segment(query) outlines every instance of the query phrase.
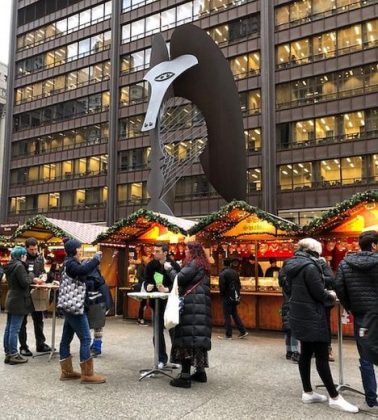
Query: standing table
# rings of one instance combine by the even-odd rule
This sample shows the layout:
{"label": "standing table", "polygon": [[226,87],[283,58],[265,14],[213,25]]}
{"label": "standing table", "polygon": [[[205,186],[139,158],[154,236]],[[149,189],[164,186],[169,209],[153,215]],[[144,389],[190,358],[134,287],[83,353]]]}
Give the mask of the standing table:
{"label": "standing table", "polygon": [[55,353],[56,353],[55,348],[55,342],[56,320],[56,295],[59,288],[59,285],[57,285],[53,283],[44,283],[46,284],[37,285],[35,284],[31,286],[34,289],[46,289],[51,291],[52,289],[53,293],[53,301],[52,324],[51,347],[51,351],[47,352],[40,353],[32,356],[34,357],[32,358],[49,354],[48,362],[49,360],[50,362],[52,358]]}
{"label": "standing table", "polygon": [[159,323],[160,299],[164,300],[168,299],[169,293],[155,292],[131,292],[127,295],[137,300],[150,299],[155,299],[155,308],[153,311],[153,315],[154,335],[155,339],[154,348],[154,364],[152,368],[148,369],[144,369],[140,370],[141,377],[140,375],[139,381],[147,377],[152,377],[156,375],[161,374],[173,378],[172,376],[167,373],[167,371],[173,371],[169,368],[164,368],[160,369],[159,366]]}

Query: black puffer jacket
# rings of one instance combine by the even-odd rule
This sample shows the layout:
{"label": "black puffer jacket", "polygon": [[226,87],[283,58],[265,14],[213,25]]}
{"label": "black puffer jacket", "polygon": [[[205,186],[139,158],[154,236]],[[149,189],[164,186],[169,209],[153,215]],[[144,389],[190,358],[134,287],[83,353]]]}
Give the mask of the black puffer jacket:
{"label": "black puffer jacket", "polygon": [[329,336],[327,325],[325,305],[333,304],[334,298],[325,290],[322,270],[319,261],[305,252],[297,252],[294,257],[288,260],[285,264],[285,270],[287,279],[291,284],[291,296],[289,304],[289,320],[291,331],[294,337],[305,342],[328,342]]}
{"label": "black puffer jacket", "polygon": [[[212,324],[211,307],[210,284],[209,275],[201,268],[199,268],[194,261],[182,268],[178,275],[179,294],[182,296],[200,281],[202,282],[184,297],[184,310],[180,317],[180,324],[175,327],[174,336],[173,347],[201,348],[207,350],[211,350],[211,336]],[[169,274],[173,279],[176,274],[173,269]]]}
{"label": "black puffer jacket", "polygon": [[346,310],[351,311],[353,315],[362,316],[376,307],[378,299],[378,253],[364,251],[347,255],[340,264],[336,276],[336,292],[340,301]]}
{"label": "black puffer jacket", "polygon": [[34,307],[32,301],[30,293],[30,287],[31,281],[26,270],[25,264],[17,259],[12,259],[7,266],[4,266],[8,284],[8,293],[5,306],[7,311],[11,314],[16,315],[25,315],[34,311]]}

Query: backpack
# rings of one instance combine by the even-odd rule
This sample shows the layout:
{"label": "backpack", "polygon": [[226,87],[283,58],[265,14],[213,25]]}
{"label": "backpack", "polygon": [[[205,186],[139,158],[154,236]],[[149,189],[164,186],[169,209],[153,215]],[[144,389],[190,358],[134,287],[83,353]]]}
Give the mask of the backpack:
{"label": "backpack", "polygon": [[376,308],[368,312],[365,316],[362,324],[364,328],[360,328],[359,334],[362,339],[360,340],[364,355],[367,360],[376,365],[378,365],[378,308]]}

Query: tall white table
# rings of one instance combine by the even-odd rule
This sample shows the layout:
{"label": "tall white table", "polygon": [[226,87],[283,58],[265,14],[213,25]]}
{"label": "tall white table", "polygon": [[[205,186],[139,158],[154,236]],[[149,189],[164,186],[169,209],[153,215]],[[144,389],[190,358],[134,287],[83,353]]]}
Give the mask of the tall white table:
{"label": "tall white table", "polygon": [[56,295],[59,288],[59,285],[57,285],[53,283],[46,283],[38,285],[35,284],[31,286],[34,289],[45,289],[52,290],[53,292],[53,306],[52,319],[51,346],[51,350],[47,352],[44,352],[37,354],[34,355],[33,358],[49,354],[48,362],[49,360],[50,362],[52,358],[55,353],[56,353],[55,348],[55,344],[56,322]]}
{"label": "tall white table", "polygon": [[155,299],[155,306],[153,312],[154,338],[154,364],[152,368],[140,370],[140,376],[139,381],[147,377],[151,377],[160,374],[173,378],[172,376],[167,373],[167,371],[173,371],[169,368],[159,368],[159,343],[160,339],[159,322],[160,300],[164,300],[168,299],[169,293],[155,292],[129,292],[128,296],[135,299],[139,301],[145,299]]}

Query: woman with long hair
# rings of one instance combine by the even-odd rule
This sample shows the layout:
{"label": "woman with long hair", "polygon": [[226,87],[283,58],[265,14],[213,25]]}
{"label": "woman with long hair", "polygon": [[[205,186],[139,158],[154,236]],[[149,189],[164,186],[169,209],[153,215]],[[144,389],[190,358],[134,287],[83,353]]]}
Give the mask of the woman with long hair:
{"label": "woman with long hair", "polygon": [[[187,245],[183,267],[178,274],[171,268],[170,275],[172,279],[177,275],[179,291],[179,296],[183,298],[184,305],[180,317],[180,323],[175,327],[171,353],[171,363],[182,364],[182,370],[179,376],[171,381],[170,385],[177,387],[190,388],[192,381],[203,382],[207,382],[207,376],[205,370],[208,366],[208,352],[211,348],[211,330],[212,326],[211,319],[210,272],[210,266],[202,246],[196,242],[190,242]],[[195,373],[190,375],[191,366],[195,367]]]}

